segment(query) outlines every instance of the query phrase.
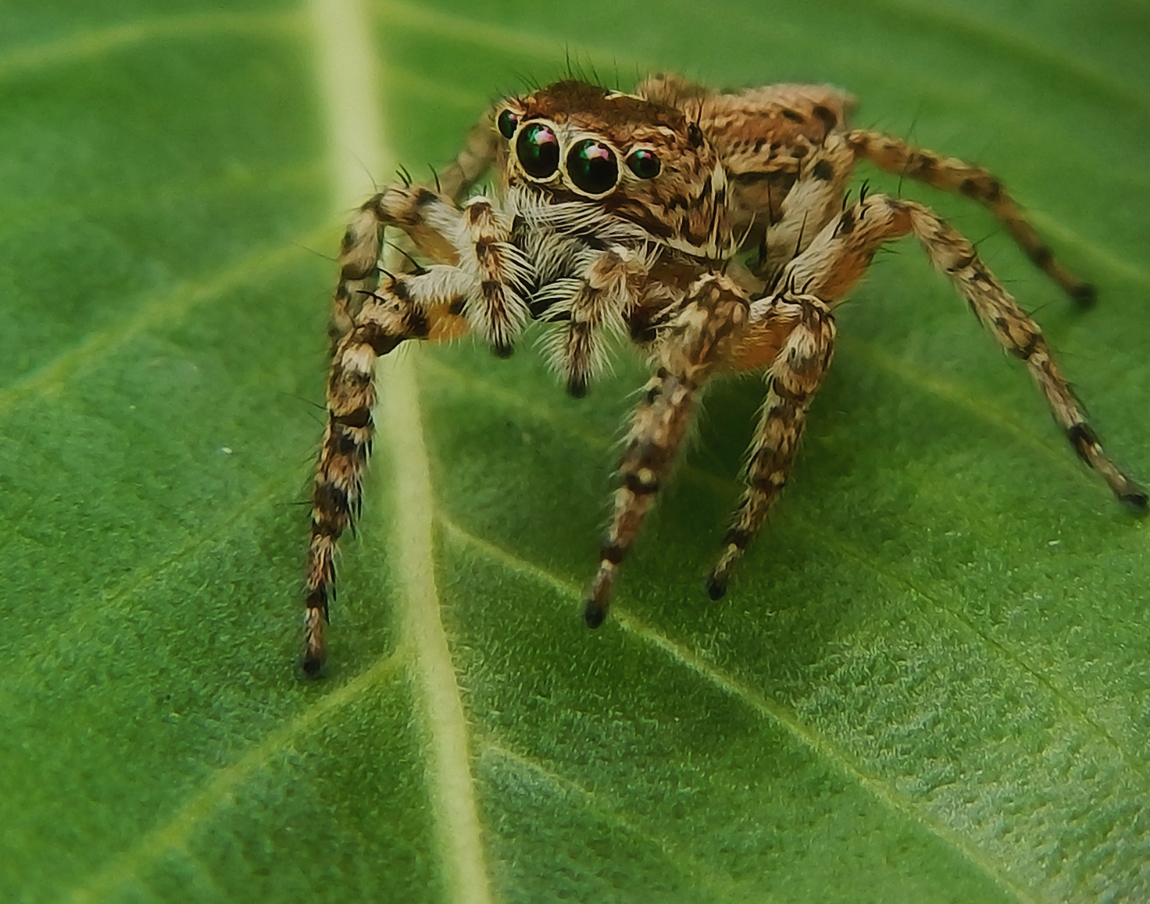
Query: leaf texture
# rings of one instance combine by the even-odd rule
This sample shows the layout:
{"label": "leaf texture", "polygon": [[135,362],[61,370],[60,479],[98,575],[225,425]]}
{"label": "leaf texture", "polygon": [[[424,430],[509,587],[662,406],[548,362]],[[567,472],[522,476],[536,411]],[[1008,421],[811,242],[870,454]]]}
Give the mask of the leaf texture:
{"label": "leaf texture", "polygon": [[858,122],[988,166],[1004,179],[1066,262],[1100,286],[1097,309],[1077,312],[1029,265],[983,210],[905,181],[865,172],[872,188],[926,200],[979,243],[981,254],[1039,320],[1113,454],[1137,475],[1150,476],[1150,388],[1145,148],[1150,137],[1150,14],[1137,4],[895,0],[537,5],[488,0],[178,3],[57,1],[5,5],[0,49],[0,547],[4,551],[0,764],[0,900],[23,902],[281,901],[1118,902],[1150,899],[1150,626],[1145,525],[1121,511],[1066,447],[1020,367],[1003,356],[909,242],[882,257],[840,316],[840,352],[815,406],[795,478],[722,602],[707,601],[702,580],[722,535],[762,386],[750,379],[715,386],[686,460],[625,570],[610,621],[592,633],[579,620],[580,594],[593,569],[621,425],[644,367],[625,353],[585,400],[567,399],[529,342],[508,362],[470,345],[404,349],[382,372],[381,431],[359,534],[345,542],[328,678],[311,683],[298,676],[299,583],[310,463],[320,432],[327,299],[343,212],[401,162],[416,175],[452,156],[468,126],[494,96],[577,69],[624,87],[649,70],[671,69],[719,86],[786,81],[834,82],[860,97]]}

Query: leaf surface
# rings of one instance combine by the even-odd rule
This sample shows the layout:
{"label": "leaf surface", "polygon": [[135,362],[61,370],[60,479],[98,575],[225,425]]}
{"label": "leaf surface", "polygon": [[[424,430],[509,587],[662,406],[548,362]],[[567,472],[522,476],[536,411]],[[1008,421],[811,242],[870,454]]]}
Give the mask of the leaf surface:
{"label": "leaf surface", "polygon": [[[482,0],[354,4],[368,24],[334,79],[320,52],[329,4],[60,1],[7,4],[0,44],[0,546],[4,550],[0,766],[0,899],[8,901],[1123,901],[1150,898],[1150,626],[1145,525],[1120,510],[1052,428],[1040,398],[909,243],[882,257],[839,317],[841,342],[789,489],[722,602],[709,603],[701,584],[723,532],[762,387],[753,379],[715,386],[685,464],[625,568],[610,622],[589,633],[578,616],[609,494],[615,442],[644,367],[624,354],[584,401],[566,398],[529,342],[506,363],[471,345],[406,350],[381,378],[387,407],[359,536],[345,542],[328,678],[308,683],[297,674],[299,586],[310,462],[320,433],[325,312],[348,187],[446,161],[490,98],[578,67],[625,86],[646,70],[672,69],[717,85],[813,80],[846,86],[862,101],[855,121],[988,166],[1002,177],[1067,263],[1100,286],[1099,307],[1077,312],[1033,269],[983,210],[916,185],[862,170],[873,188],[926,200],[979,243],[980,253],[1040,321],[1110,450],[1137,475],[1150,475],[1150,388],[1145,149],[1150,143],[1150,16],[1137,4],[951,2],[775,3],[523,4]],[[385,160],[353,159],[361,138]]]}

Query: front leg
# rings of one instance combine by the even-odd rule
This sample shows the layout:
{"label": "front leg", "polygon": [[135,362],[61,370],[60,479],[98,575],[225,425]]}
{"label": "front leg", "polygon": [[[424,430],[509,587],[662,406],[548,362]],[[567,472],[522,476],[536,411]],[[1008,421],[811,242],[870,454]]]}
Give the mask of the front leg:
{"label": "front leg", "polygon": [[670,472],[689,427],[700,389],[715,369],[727,363],[748,320],[748,302],[742,289],[727,276],[711,273],[698,279],[659,341],[657,357],[661,366],[648,385],[634,416],[619,471],[621,485],[616,492],[613,516],[602,548],[600,565],[586,601],[584,616],[589,627],[598,627],[606,616],[616,572],[628,552],[657,493]]}
{"label": "front leg", "polygon": [[[327,388],[328,416],[312,494],[312,518],[306,568],[305,671],[313,676],[320,672],[325,656],[328,607],[335,588],[334,560],[338,538],[352,523],[359,507],[361,481],[373,434],[371,412],[375,403],[374,370],[376,359],[409,338],[437,340],[457,337],[475,328],[500,354],[507,354],[528,316],[523,293],[533,277],[524,256],[508,242],[509,224],[485,197],[472,200],[462,211],[441,195],[421,187],[393,187],[367,200],[345,232],[340,259],[340,277],[333,299],[331,336],[332,358]],[[400,227],[422,252],[439,262],[389,279],[377,290],[385,227]]]}
{"label": "front leg", "polygon": [[645,283],[657,250],[652,252],[617,245],[598,251],[586,250],[577,262],[578,277],[556,279],[535,295],[531,304],[549,320],[562,322],[561,330],[547,340],[548,350],[564,378],[568,393],[575,397],[582,397],[594,375],[602,369],[606,356],[605,333],[624,333],[624,317],[632,308]]}
{"label": "front leg", "polygon": [[710,576],[708,591],[713,600],[723,596],[731,572],[760,528],[789,478],[804,427],[809,406],[827,371],[833,352],[835,323],[827,305],[816,296],[784,294],[752,304],[752,325],[748,332],[760,331],[766,338],[783,332],[786,337],[768,369],[768,391],[748,460],[744,493],[733,522],[724,540],[724,549]]}
{"label": "front leg", "polygon": [[404,339],[429,337],[433,319],[451,318],[450,305],[422,309],[412,301],[411,293],[402,281],[393,281],[366,299],[348,330],[334,350],[327,386],[328,418],[314,480],[306,573],[304,670],[313,676],[319,673],[325,659],[325,636],[329,601],[334,597],[335,581],[334,561],[338,539],[352,523],[360,508],[362,477],[368,458],[374,430],[372,411],[376,401],[374,371],[377,358],[394,350]]}
{"label": "front leg", "polygon": [[393,186],[364,202],[345,233],[340,255],[341,271],[334,298],[331,334],[334,345],[350,328],[365,292],[369,292],[377,279],[385,227],[401,228],[423,254],[445,266],[435,271],[463,290],[463,314],[472,329],[505,358],[530,317],[524,295],[533,281],[532,268],[520,250],[510,243],[511,221],[486,197],[475,197],[461,209],[448,198],[422,186]]}

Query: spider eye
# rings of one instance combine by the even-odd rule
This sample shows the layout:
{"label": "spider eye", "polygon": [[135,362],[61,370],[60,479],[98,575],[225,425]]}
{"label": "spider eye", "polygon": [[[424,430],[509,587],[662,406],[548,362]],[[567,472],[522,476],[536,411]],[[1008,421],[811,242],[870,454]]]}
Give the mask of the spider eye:
{"label": "spider eye", "polygon": [[545,179],[553,175],[558,170],[560,154],[558,138],[550,127],[541,123],[528,125],[522,130],[516,143],[516,153],[520,163],[527,174],[536,179]]}
{"label": "spider eye", "polygon": [[510,109],[506,109],[500,113],[497,122],[498,129],[505,139],[510,140],[513,136],[519,122],[519,116]]}
{"label": "spider eye", "polygon": [[638,177],[644,179],[651,179],[658,175],[661,170],[661,164],[655,153],[646,149],[637,149],[627,157],[626,162],[630,170]]}
{"label": "spider eye", "polygon": [[602,194],[610,191],[618,184],[619,174],[618,162],[612,150],[601,142],[591,139],[586,139],[575,144],[567,156],[567,171],[572,181],[576,186],[589,194]]}

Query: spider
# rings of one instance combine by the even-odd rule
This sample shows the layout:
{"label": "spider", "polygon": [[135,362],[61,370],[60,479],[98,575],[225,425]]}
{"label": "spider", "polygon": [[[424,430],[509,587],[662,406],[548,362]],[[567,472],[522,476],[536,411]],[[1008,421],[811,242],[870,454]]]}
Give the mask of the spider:
{"label": "spider", "polygon": [[[880,246],[912,234],[1002,347],[1023,361],[1075,451],[1131,510],[1146,512],[1148,495],[1104,454],[1037,326],[981,261],[970,242],[928,208],[913,201],[865,192],[848,206],[847,185],[859,160],[977,200],[992,212],[1036,265],[1078,303],[1090,303],[1094,290],[1060,264],[992,173],[890,136],[846,125],[854,99],[832,87],[779,84],[724,94],[669,75],[650,76],[630,95],[571,78],[495,104],[473,128],[456,160],[429,187],[404,178],[362,204],[343,237],[330,333],[332,357],[327,387],[328,418],[314,484],[306,579],[305,671],[314,675],[322,668],[337,541],[357,513],[373,429],[375,361],[409,339],[440,340],[472,333],[505,358],[533,319],[547,324],[546,352],[572,395],[581,397],[602,365],[612,333],[629,337],[652,361],[653,374],[630,420],[610,520],[583,613],[588,626],[598,627],[606,616],[616,575],[677,456],[705,384],[719,372],[762,371],[768,388],[747,463],[742,497],[706,586],[716,600],[788,480],[810,403],[827,373],[835,341],[834,309],[861,278]],[[393,275],[379,266],[387,228],[398,228],[427,262]],[[493,164],[499,174],[494,196],[466,196]]]}

